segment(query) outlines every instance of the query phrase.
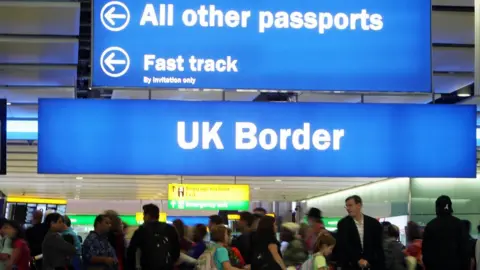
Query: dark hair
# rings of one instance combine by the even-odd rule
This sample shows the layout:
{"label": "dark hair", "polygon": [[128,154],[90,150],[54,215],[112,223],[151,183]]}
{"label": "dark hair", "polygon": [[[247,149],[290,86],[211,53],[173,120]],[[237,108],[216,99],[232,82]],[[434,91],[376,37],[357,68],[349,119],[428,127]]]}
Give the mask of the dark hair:
{"label": "dark hair", "polygon": [[254,219],[254,215],[249,212],[242,212],[238,215],[240,215],[240,219],[241,221],[245,221],[248,227],[251,227],[253,225]]}
{"label": "dark hair", "polygon": [[415,240],[423,238],[421,236],[420,226],[414,222],[411,221],[407,223],[407,227],[406,234],[408,243],[409,242],[411,242]]}
{"label": "dark hair", "polygon": [[391,237],[397,239],[400,237],[400,233],[398,227],[392,224],[388,225],[386,235],[386,236]]}
{"label": "dark hair", "polygon": [[270,216],[265,216],[260,219],[260,220],[258,224],[257,231],[257,235],[261,238],[271,239],[272,237],[276,239],[275,231],[274,230],[275,218],[274,218]]}
{"label": "dark hair", "polygon": [[197,243],[203,241],[205,237],[207,234],[207,229],[205,225],[201,224],[196,224],[194,228],[193,238],[193,242]]}
{"label": "dark hair", "polygon": [[223,225],[216,225],[212,227],[210,233],[210,237],[211,241],[216,242],[221,242],[221,243],[225,242],[225,236],[228,232],[226,227]]}
{"label": "dark hair", "polygon": [[70,218],[66,215],[64,215],[64,221],[67,227],[71,227],[71,222]]}
{"label": "dark hair", "polygon": [[383,233],[384,237],[387,236],[388,236],[388,229],[391,224],[391,223],[387,221],[383,221],[382,223],[381,221],[381,225],[383,229]]}
{"label": "dark hair", "polygon": [[214,225],[222,225],[224,223],[222,217],[221,217],[218,215],[211,215],[209,218],[209,222],[213,224]]}
{"label": "dark hair", "polygon": [[122,222],[123,228],[124,230],[129,228],[129,226],[126,222]]}
{"label": "dark hair", "polygon": [[99,214],[101,215],[97,215],[94,221],[94,228],[95,228],[100,224],[107,218],[108,218],[110,217],[104,214]]}
{"label": "dark hair", "polygon": [[63,216],[58,213],[49,213],[51,214],[47,215],[44,222],[48,228],[49,229],[51,228],[51,224],[54,223],[58,222],[61,218],[62,222],[64,220]]}
{"label": "dark hair", "polygon": [[261,212],[265,214],[267,213],[266,209],[265,209],[261,207],[256,207],[258,208],[255,208],[253,212]]}
{"label": "dark hair", "polygon": [[470,234],[472,226],[471,222],[468,220],[462,220],[462,224],[463,222],[464,227],[468,234]]}
{"label": "dark hair", "polygon": [[144,215],[148,215],[152,218],[157,220],[159,219],[159,215],[160,211],[158,206],[154,204],[147,204],[143,206],[143,209]]}
{"label": "dark hair", "polygon": [[354,200],[355,204],[363,204],[363,202],[360,196],[356,195],[353,195],[348,197],[345,199],[345,203],[346,202],[350,200]]}
{"label": "dark hair", "polygon": [[183,221],[179,219],[177,219],[172,222],[172,223],[177,232],[179,238],[182,239],[185,237],[185,225]]}
{"label": "dark hair", "polygon": [[480,235],[480,225],[478,225],[477,227],[477,231]]}
{"label": "dark hair", "polygon": [[12,242],[18,239],[25,239],[25,231],[23,227],[17,221],[11,220],[5,220],[2,227],[6,225],[11,226],[13,229],[17,231],[17,233],[14,239],[10,239],[12,240]]}

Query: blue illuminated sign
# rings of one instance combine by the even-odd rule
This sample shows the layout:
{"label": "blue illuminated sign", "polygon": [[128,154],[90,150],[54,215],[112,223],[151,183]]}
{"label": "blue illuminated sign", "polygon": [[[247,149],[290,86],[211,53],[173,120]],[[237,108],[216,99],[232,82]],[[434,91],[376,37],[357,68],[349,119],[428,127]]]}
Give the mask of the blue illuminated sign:
{"label": "blue illuminated sign", "polygon": [[260,1],[252,0],[232,1],[218,0],[198,1],[94,0],[93,8],[92,86],[97,87],[259,89],[346,91],[382,91],[431,92],[431,0],[403,0],[401,5],[395,0],[342,0],[306,1],[272,0]]}
{"label": "blue illuminated sign", "polygon": [[260,103],[246,102],[199,102],[132,100],[41,100],[39,106],[38,173],[73,174],[118,174],[133,175],[138,174],[228,176],[309,176],[352,177],[476,177],[476,106],[385,104]]}

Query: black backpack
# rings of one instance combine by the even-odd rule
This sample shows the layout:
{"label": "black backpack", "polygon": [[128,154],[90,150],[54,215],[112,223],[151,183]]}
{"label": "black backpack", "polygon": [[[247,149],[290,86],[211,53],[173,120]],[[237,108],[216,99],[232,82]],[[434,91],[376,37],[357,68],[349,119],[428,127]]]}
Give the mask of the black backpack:
{"label": "black backpack", "polygon": [[171,257],[171,245],[167,231],[168,227],[166,223],[157,222],[145,223],[147,224],[142,225],[143,235],[142,243],[141,248],[141,265],[142,269],[149,270],[157,270],[172,269],[175,263]]}
{"label": "black backpack", "polygon": [[253,251],[253,255],[251,263],[251,269],[254,270],[281,270],[280,266],[277,263],[274,259],[270,251],[265,247],[257,247],[259,246],[255,247]]}

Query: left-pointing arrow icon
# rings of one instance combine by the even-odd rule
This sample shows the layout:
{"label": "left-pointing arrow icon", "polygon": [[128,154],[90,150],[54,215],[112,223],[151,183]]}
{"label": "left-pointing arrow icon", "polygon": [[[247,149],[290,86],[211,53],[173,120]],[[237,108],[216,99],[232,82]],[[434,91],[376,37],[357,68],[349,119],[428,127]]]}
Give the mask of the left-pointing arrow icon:
{"label": "left-pointing arrow icon", "polygon": [[115,14],[116,7],[111,7],[104,15],[107,20],[111,25],[115,26],[116,24],[115,19],[126,19],[127,17],[127,15],[125,14]]}
{"label": "left-pointing arrow icon", "polygon": [[115,60],[115,54],[116,53],[112,52],[104,59],[105,63],[109,69],[113,72],[115,71],[115,65],[124,65],[127,63],[126,60]]}
{"label": "left-pointing arrow icon", "polygon": [[105,50],[100,57],[100,66],[103,72],[110,77],[117,78],[123,76],[128,70],[130,66],[130,60],[129,56],[125,50],[119,47],[110,47]]}
{"label": "left-pointing arrow icon", "polygon": [[100,12],[100,19],[104,27],[110,31],[116,32],[124,30],[128,25],[130,21],[130,12],[127,6],[123,2],[117,1],[111,1],[104,5]]}

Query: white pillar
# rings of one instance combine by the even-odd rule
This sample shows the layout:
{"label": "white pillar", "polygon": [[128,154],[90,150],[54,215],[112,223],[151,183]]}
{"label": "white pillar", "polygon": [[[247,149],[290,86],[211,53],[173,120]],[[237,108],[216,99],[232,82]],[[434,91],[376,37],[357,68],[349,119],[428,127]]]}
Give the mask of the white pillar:
{"label": "white pillar", "polygon": [[475,27],[474,25],[475,33],[475,60],[474,65],[475,63],[474,70],[474,87],[475,85],[474,92],[475,96],[480,96],[480,0],[474,0],[475,16]]}

